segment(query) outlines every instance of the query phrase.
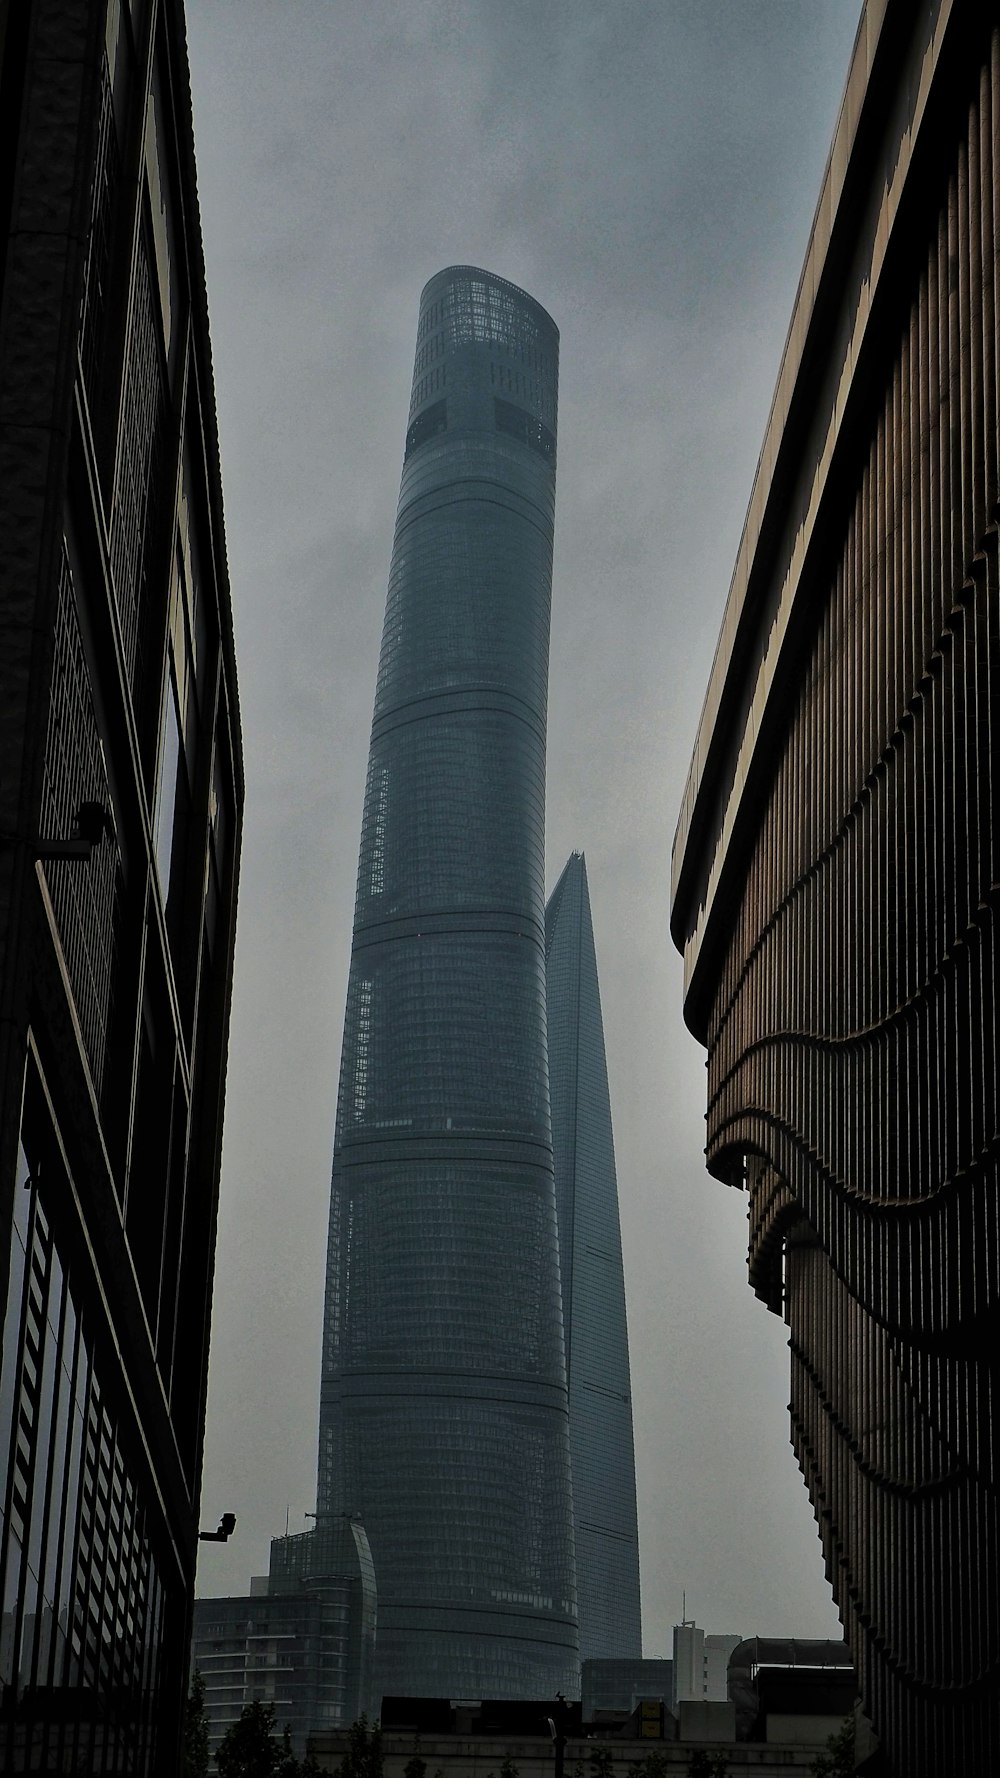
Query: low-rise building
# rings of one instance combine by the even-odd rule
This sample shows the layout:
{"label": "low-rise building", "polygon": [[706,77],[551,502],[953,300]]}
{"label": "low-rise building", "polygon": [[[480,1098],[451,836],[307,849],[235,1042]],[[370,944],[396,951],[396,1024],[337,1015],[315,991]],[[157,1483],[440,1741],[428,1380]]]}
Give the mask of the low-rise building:
{"label": "low-rise building", "polygon": [[594,1658],[581,1661],[581,1703],[583,1724],[592,1724],[612,1714],[629,1715],[643,1701],[657,1701],[669,1708],[672,1696],[673,1662],[668,1659]]}
{"label": "low-rise building", "polygon": [[302,1755],[310,1732],[348,1728],[361,1714],[374,1715],[376,1702],[371,1693],[376,1603],[374,1570],[365,1530],[358,1519],[346,1518],[336,1524],[272,1540],[269,1576],[251,1578],[249,1594],[196,1601],[192,1664],[204,1680],[210,1756],[215,1753],[227,1730],[238,1720],[245,1705],[257,1699],[274,1706],[278,1729],[289,1728],[294,1752]]}
{"label": "low-rise building", "polygon": [[[381,1747],[384,1778],[412,1778],[414,1759],[436,1778],[494,1778],[505,1767],[510,1778],[593,1778],[686,1778],[693,1755],[700,1751],[723,1760],[732,1778],[753,1772],[755,1778],[810,1778],[818,1750],[830,1732],[803,1721],[803,1739],[737,1741],[735,1709],[731,1703],[694,1700],[682,1703],[679,1723],[668,1710],[662,1712],[663,1738],[651,1739],[641,1733],[641,1709],[636,1712],[631,1733],[586,1731],[579,1704],[545,1701],[489,1703],[387,1698],[383,1700]],[[308,1746],[323,1772],[338,1772],[351,1740],[347,1731],[310,1737]]]}
{"label": "low-rise building", "polygon": [[737,1634],[707,1634],[692,1620],[685,1619],[673,1629],[672,1692],[670,1702],[674,1711],[682,1700],[725,1702],[728,1697],[728,1664],[730,1655],[743,1639]]}

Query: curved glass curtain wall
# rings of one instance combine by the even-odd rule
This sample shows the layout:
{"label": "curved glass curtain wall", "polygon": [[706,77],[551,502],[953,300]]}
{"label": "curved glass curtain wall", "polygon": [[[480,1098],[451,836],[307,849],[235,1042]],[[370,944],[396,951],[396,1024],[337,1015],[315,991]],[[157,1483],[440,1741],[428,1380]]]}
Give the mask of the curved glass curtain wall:
{"label": "curved glass curtain wall", "polygon": [[630,1368],[614,1145],[596,954],[584,855],[572,854],[546,907],[548,1057],[569,1393],[579,1631],[581,1659],[638,1659],[641,1655],[641,1620]]}
{"label": "curved glass curtain wall", "polygon": [[472,1697],[541,1696],[578,1689],[569,1445],[546,1056],[543,863],[546,690],[554,502],[558,335],[550,317],[525,293],[484,271],[461,267],[441,272],[424,290],[371,740],[333,1167],[319,1458],[319,1511],[358,1511],[369,1534],[378,1587],[377,1677],[382,1692]]}

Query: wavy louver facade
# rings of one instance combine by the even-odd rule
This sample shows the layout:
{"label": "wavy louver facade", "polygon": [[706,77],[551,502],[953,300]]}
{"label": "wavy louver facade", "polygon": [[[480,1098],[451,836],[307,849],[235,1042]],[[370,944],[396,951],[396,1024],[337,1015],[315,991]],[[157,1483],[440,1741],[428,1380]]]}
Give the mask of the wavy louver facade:
{"label": "wavy louver facade", "polygon": [[1000,186],[1000,42],[994,9],[942,3],[867,5],[790,333],[683,807],[675,852],[674,934],[686,957],[686,1017],[709,1049],[708,1158],[711,1170],[750,1191],[750,1280],[791,1331],[793,1440],[817,1513],[826,1561],[882,1753],[882,1770],[900,1778],[985,1777],[1000,1770],[1000,1615],[996,1397],[1000,1278],[997,1091],[998,754],[1000,750],[998,516],[997,190]]}
{"label": "wavy louver facade", "polygon": [[381,1692],[463,1697],[550,1696],[579,1685],[567,1414],[545,1039],[543,843],[546,691],[554,501],[558,334],[549,316],[524,292],[484,271],[459,266],[437,275],[422,292],[412,399],[372,729],[333,1166],[320,1430],[319,1511],[359,1511],[368,1530],[378,1587],[377,1677]]}
{"label": "wavy louver facade", "polygon": [[545,908],[549,1073],[569,1397],[578,1609],[581,1659],[638,1658],[641,1654],[639,1567],[629,1352],[613,1134],[595,946],[584,855],[571,855]]}

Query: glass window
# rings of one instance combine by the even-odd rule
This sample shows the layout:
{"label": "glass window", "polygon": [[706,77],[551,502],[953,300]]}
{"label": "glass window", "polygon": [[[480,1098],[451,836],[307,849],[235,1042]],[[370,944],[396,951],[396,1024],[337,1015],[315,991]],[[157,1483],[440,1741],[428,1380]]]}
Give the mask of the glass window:
{"label": "glass window", "polygon": [[[30,1206],[30,1191],[24,1188],[28,1173],[26,1157],[21,1147],[15,1184],[15,1199],[9,1275],[3,1329],[3,1343],[0,1355],[0,1474],[9,1474],[11,1440],[20,1325],[26,1268],[25,1242],[27,1235],[27,1219]],[[0,1489],[0,1511],[3,1503]]]}
{"label": "glass window", "polygon": [[161,730],[154,837],[154,849],[162,896],[165,902],[169,894],[180,757],[180,730],[172,670],[168,667],[165,677]]}

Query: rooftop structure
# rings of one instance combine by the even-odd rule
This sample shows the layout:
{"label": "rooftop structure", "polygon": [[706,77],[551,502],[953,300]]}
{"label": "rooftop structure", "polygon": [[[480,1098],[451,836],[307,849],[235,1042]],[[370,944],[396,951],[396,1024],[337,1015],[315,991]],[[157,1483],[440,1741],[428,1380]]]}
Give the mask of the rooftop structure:
{"label": "rooftop structure", "polygon": [[730,1655],[742,1639],[736,1634],[705,1633],[693,1620],[685,1620],[673,1628],[672,1689],[671,1705],[675,1709],[681,1701],[725,1702],[729,1699],[728,1668]]}

